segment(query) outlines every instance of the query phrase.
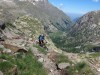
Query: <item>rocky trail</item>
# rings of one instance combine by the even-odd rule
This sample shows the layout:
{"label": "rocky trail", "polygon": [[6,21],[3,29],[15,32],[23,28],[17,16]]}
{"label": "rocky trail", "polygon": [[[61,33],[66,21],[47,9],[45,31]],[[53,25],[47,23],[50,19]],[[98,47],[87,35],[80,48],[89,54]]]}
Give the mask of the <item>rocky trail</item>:
{"label": "rocky trail", "polygon": [[[46,54],[41,53],[38,49],[39,48],[37,48],[33,46],[33,42],[29,41],[31,42],[27,41],[23,40],[25,39],[13,39],[11,40],[5,40],[6,46],[7,44],[6,48],[9,48],[5,51],[6,53],[15,52],[16,53],[18,49],[24,49],[25,50],[31,48],[33,54],[37,59],[38,61],[42,63],[44,68],[45,68],[48,73],[48,75],[64,75],[66,74],[61,74],[62,70],[60,68],[58,71],[56,63],[54,62],[52,56],[51,57],[52,53],[58,54],[52,50],[48,50]],[[65,63],[65,69],[67,67]],[[12,48],[13,50],[14,51],[11,50]],[[14,47],[16,48],[13,48]]]}
{"label": "rocky trail", "polygon": [[[36,58],[37,60],[43,64],[43,66],[46,70],[48,74],[49,75],[66,75],[67,73],[63,70],[66,68],[70,66],[71,66],[71,64],[64,62],[58,64],[55,62],[57,58],[57,56],[56,58],[57,54],[60,54],[56,52],[50,48],[47,49],[49,50],[45,52],[47,53],[43,53],[38,50],[39,49],[34,46],[33,47],[34,43],[36,46],[36,43],[32,41],[29,41],[24,38],[19,38],[15,39],[5,40],[5,44],[9,46],[6,46],[6,48],[9,48],[4,52],[10,53],[11,52],[15,52],[16,54],[17,50],[22,49],[25,51],[30,48],[31,48],[33,54]],[[62,51],[61,55],[62,53],[65,57],[66,55],[66,59],[68,56],[68,59],[74,63],[78,63],[79,62],[87,60],[85,59],[87,58],[82,58],[77,54],[73,53],[69,53]],[[90,66],[94,69],[98,70],[100,66],[98,63],[99,67],[97,67],[94,65],[94,61],[93,63],[89,62],[87,62],[88,60],[85,62],[89,63]],[[98,71],[97,70],[97,75],[99,75],[100,72]],[[0,45],[1,47],[3,46],[1,45]],[[14,47],[16,48],[13,48]]]}

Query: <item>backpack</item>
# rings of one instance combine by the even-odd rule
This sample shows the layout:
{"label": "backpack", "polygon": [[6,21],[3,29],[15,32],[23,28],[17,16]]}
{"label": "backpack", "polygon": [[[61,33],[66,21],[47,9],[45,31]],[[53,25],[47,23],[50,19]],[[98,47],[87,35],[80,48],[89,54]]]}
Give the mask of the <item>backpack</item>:
{"label": "backpack", "polygon": [[39,38],[39,40],[44,40],[44,36],[40,35]]}

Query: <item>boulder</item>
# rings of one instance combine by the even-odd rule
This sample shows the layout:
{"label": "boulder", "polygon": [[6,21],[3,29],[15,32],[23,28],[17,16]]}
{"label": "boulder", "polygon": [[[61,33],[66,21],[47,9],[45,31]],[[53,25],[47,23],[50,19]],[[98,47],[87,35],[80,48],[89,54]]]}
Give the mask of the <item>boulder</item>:
{"label": "boulder", "polygon": [[97,68],[97,71],[100,72],[100,68]]}
{"label": "boulder", "polygon": [[65,69],[69,67],[71,65],[68,63],[60,63],[59,65],[58,63],[58,68],[61,69]]}
{"label": "boulder", "polygon": [[11,53],[13,52],[9,49],[5,49],[4,48],[3,53]]}
{"label": "boulder", "polygon": [[8,60],[2,59],[0,59],[0,62],[4,62]]}
{"label": "boulder", "polygon": [[22,52],[26,53],[28,51],[26,49],[19,47],[9,44],[5,44],[4,42],[3,46],[7,49],[9,49],[14,53],[18,52]]}
{"label": "boulder", "polygon": [[39,58],[38,61],[42,63],[43,61],[44,63],[44,59],[43,58]]}

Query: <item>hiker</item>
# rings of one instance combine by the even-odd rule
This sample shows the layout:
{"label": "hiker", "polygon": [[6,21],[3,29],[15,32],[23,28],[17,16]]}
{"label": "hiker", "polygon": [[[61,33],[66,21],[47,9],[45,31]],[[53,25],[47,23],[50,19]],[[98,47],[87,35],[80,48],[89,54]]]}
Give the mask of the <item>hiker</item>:
{"label": "hiker", "polygon": [[42,48],[44,45],[44,35],[43,34],[39,36],[39,44]]}

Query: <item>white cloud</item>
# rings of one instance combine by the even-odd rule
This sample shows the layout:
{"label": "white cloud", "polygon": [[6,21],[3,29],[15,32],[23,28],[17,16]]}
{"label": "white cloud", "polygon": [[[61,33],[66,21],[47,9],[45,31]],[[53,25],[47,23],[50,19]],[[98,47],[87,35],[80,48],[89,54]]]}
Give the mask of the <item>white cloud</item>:
{"label": "white cloud", "polygon": [[100,0],[92,0],[95,2],[99,2]]}
{"label": "white cloud", "polygon": [[63,6],[63,3],[61,3],[60,6]]}
{"label": "white cloud", "polygon": [[61,8],[65,5],[63,3],[59,4],[59,7],[57,7],[61,9]]}

